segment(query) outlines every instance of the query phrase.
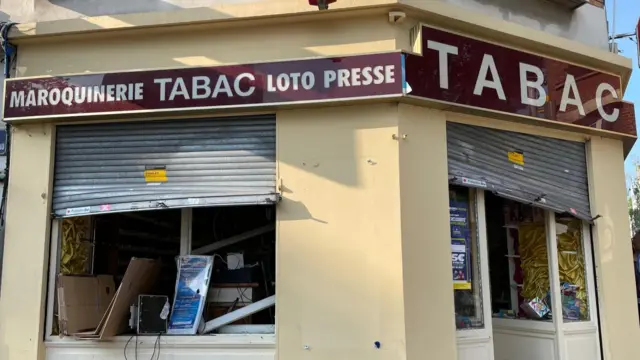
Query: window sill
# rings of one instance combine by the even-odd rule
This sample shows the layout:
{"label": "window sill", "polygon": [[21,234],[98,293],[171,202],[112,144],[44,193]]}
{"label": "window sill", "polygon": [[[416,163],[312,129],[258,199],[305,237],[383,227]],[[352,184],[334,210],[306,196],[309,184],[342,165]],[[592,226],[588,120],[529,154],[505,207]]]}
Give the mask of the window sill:
{"label": "window sill", "polygon": [[555,334],[555,328],[553,322],[547,321],[526,320],[520,319],[511,319],[493,318],[492,321],[494,331],[511,331],[551,335]]}
{"label": "window sill", "polygon": [[[271,348],[275,349],[276,339],[275,334],[222,334],[218,335],[181,336],[169,335],[160,336],[160,344],[163,349],[180,348],[254,348],[258,349],[263,348],[267,349]],[[60,338],[60,337],[53,336],[46,339],[44,343],[46,348],[93,348],[97,347],[106,348],[124,348],[128,341],[131,339],[126,348],[134,348],[136,341],[135,335],[132,340],[130,336],[119,336],[106,340],[99,341],[91,340],[80,340],[69,337]],[[158,336],[138,336],[137,340],[139,349],[152,349],[156,342]]]}
{"label": "window sill", "polygon": [[584,334],[597,333],[598,328],[595,322],[591,321],[579,321],[581,322],[575,321],[577,322],[567,322],[563,323],[563,330],[565,334],[576,335]]}
{"label": "window sill", "polygon": [[470,345],[474,344],[485,343],[491,341],[491,337],[488,331],[484,328],[479,329],[467,330],[462,331],[458,330],[456,335],[457,339],[457,342],[460,346],[461,344]]}

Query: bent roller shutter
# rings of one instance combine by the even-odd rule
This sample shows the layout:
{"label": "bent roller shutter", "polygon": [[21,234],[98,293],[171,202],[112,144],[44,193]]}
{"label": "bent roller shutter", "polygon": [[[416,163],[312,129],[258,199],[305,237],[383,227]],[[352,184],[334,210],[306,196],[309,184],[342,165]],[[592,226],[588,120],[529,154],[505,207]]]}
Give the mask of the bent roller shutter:
{"label": "bent roller shutter", "polygon": [[278,198],[276,191],[275,140],[275,116],[262,116],[193,120],[156,121],[57,126],[53,204],[53,214],[58,217],[137,210],[222,205],[265,204],[276,202]]}
{"label": "bent roller shutter", "polygon": [[584,143],[568,141],[455,123],[447,123],[448,165],[450,183],[472,187],[484,188],[500,196],[551,210],[560,213],[568,213],[585,220],[593,220],[591,216],[587,180],[586,149]]}

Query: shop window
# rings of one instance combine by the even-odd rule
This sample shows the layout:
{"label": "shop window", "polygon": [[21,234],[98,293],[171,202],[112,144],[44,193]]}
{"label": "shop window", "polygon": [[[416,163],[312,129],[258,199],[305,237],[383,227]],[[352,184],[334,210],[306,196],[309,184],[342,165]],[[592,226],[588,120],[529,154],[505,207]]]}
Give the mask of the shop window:
{"label": "shop window", "polygon": [[520,203],[504,199],[487,193],[486,202],[487,224],[492,307],[494,317],[525,319],[547,321],[547,298],[550,289],[549,280],[549,264],[544,210]]}
{"label": "shop window", "polygon": [[[491,294],[493,316],[500,318],[544,321],[551,322],[554,314],[550,288],[551,260],[551,250],[556,254],[560,288],[558,292],[562,308],[563,322],[590,321],[589,309],[588,278],[585,238],[586,227],[582,221],[573,217],[555,215],[555,224],[548,224],[547,211],[518,202],[507,200],[486,192],[485,201]],[[555,226],[557,248],[549,249],[548,233],[551,225]]]}
{"label": "shop window", "polygon": [[449,190],[450,204],[450,217],[452,261],[452,271],[456,326],[458,330],[484,328],[482,301],[482,291],[480,271],[480,263],[477,218],[477,209],[476,190],[467,188],[451,186]]}
{"label": "shop window", "polygon": [[590,321],[588,290],[588,274],[586,269],[587,259],[585,258],[584,239],[585,235],[583,230],[585,227],[582,221],[568,216],[564,217],[556,215],[556,223],[555,225],[557,237],[558,263],[560,283],[561,289],[560,294],[563,318],[564,322],[585,321]]}
{"label": "shop window", "polygon": [[[47,334],[89,338],[100,336],[100,329],[109,329],[105,337],[171,334],[171,330],[158,330],[164,321],[170,324],[176,311],[176,302],[199,311],[201,326],[193,335],[273,333],[275,321],[275,206],[227,206],[221,207],[129,212],[69,218],[54,220],[53,228],[58,229],[53,236],[47,324]],[[177,300],[185,289],[204,299],[200,310],[191,303]],[[202,268],[183,266],[187,261],[189,255],[203,257],[206,261],[195,264],[210,264]],[[152,320],[143,323],[140,316],[150,314]],[[122,299],[122,306],[117,310],[115,299]],[[149,301],[141,306],[142,299]],[[141,299],[138,295],[150,295]],[[185,274],[197,275],[192,278]]]}

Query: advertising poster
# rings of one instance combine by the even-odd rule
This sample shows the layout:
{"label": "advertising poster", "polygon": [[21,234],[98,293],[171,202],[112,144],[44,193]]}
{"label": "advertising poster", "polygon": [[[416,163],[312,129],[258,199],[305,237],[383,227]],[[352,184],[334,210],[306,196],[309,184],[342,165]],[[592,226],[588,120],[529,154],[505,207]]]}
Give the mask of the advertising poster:
{"label": "advertising poster", "polygon": [[450,216],[451,238],[452,262],[452,274],[454,285],[454,289],[459,290],[467,290],[471,289],[471,281],[470,262],[469,260],[470,252],[469,244],[470,240],[469,236],[468,203],[465,201],[460,201],[450,200]]}
{"label": "advertising poster", "polygon": [[178,259],[178,275],[173,307],[169,320],[169,325],[168,334],[175,335],[195,335],[197,331],[205,303],[213,265],[213,257],[209,256],[180,256]]}

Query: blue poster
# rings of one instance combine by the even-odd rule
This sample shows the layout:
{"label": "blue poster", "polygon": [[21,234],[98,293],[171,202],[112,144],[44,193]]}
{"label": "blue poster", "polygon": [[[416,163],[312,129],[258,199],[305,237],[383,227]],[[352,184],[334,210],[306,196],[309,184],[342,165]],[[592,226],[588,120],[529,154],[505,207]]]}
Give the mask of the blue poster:
{"label": "blue poster", "polygon": [[454,289],[459,290],[467,290],[471,289],[470,255],[470,249],[469,245],[470,241],[468,211],[468,203],[465,201],[458,201],[450,200],[450,216],[451,238],[452,268],[452,274],[454,285]]}
{"label": "blue poster", "polygon": [[213,257],[209,256],[180,256],[178,259],[178,274],[176,282],[176,287],[173,306],[169,320],[169,325],[168,334],[185,335],[195,335],[199,326],[208,291],[213,264]]}

